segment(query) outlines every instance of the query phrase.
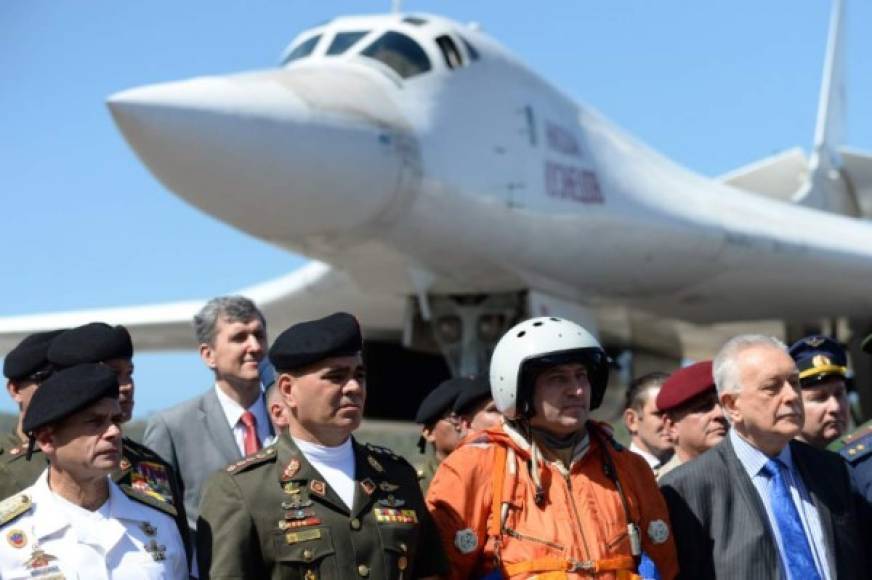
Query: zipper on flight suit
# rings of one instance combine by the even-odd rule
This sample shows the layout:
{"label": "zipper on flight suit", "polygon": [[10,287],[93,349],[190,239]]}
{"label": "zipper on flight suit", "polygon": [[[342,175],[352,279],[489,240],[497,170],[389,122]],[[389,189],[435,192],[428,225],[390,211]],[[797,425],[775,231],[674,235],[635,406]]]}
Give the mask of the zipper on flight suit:
{"label": "zipper on flight suit", "polygon": [[591,552],[588,545],[575,500],[572,493],[571,475],[571,471],[567,470],[566,474],[564,475],[567,485],[568,494],[570,503],[572,506],[572,514],[574,515],[576,524],[581,537],[583,546],[585,551],[585,557],[591,558]]}

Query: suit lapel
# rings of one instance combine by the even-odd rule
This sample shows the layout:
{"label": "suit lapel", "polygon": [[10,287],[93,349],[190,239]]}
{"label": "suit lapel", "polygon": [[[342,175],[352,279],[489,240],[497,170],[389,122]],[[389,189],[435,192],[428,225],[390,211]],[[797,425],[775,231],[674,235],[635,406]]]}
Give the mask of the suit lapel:
{"label": "suit lapel", "polygon": [[203,397],[202,413],[207,429],[215,446],[223,456],[227,464],[235,462],[243,458],[233,436],[232,427],[228,425],[225,415],[214,389],[210,391]]}
{"label": "suit lapel", "polygon": [[728,434],[719,446],[720,450],[731,471],[735,476],[732,483],[738,489],[738,493],[749,507],[757,526],[762,530],[766,530],[764,550],[770,565],[770,577],[774,578],[779,577],[781,567],[780,559],[774,538],[774,533],[772,529],[763,503],[750,477],[736,454]]}
{"label": "suit lapel", "polygon": [[820,474],[812,475],[809,471],[810,465],[807,465],[809,459],[800,444],[791,441],[790,445],[793,461],[802,478],[803,483],[817,510],[824,538],[825,547],[827,551],[827,558],[830,570],[830,575],[833,579],[837,576],[835,543],[832,514],[822,497],[827,495],[827,488],[820,485],[829,486],[829,482],[824,481]]}

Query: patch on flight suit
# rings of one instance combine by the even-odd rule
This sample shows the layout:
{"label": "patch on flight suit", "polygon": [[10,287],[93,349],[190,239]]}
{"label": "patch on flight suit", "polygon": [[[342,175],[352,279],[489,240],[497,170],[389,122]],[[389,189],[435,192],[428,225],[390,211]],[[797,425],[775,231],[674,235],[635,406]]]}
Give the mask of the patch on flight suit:
{"label": "patch on flight suit", "polygon": [[22,493],[14,495],[0,502],[0,525],[4,525],[12,521],[16,518],[29,510],[32,506],[32,499],[27,495]]}
{"label": "patch on flight suit", "polygon": [[25,547],[27,543],[27,537],[24,531],[19,529],[12,529],[7,533],[6,538],[8,543],[14,548],[19,549]]}
{"label": "patch on flight suit", "polygon": [[470,528],[465,528],[467,529],[459,530],[455,535],[455,539],[454,543],[457,549],[463,554],[468,554],[473,552],[478,546],[478,539],[474,531]]}
{"label": "patch on flight suit", "polygon": [[650,522],[647,531],[649,537],[654,544],[663,544],[669,539],[669,529],[667,524],[662,519],[657,519]]}
{"label": "patch on flight suit", "polygon": [[377,500],[378,504],[384,506],[392,508],[398,508],[403,506],[406,502],[402,498],[397,498],[393,495],[388,495],[388,498],[382,498]]}
{"label": "patch on flight suit", "polygon": [[403,510],[391,508],[374,508],[373,512],[377,522],[380,523],[399,523],[414,524],[418,523],[417,513],[412,509],[403,509]]}

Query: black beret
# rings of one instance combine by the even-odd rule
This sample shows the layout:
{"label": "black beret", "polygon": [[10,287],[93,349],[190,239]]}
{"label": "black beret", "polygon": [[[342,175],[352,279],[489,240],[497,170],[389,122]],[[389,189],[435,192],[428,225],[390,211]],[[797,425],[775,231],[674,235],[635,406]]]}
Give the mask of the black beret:
{"label": "black beret", "polygon": [[84,363],[96,363],[118,358],[131,358],[133,354],[133,347],[130,334],[124,326],[111,326],[102,322],[95,322],[67,330],[58,336],[52,343],[48,351],[49,361],[57,367],[62,368]]}
{"label": "black beret", "polygon": [[106,365],[91,363],[74,366],[54,373],[38,388],[31,399],[24,417],[22,428],[25,433],[30,434],[40,427],[54,423],[105,397],[118,398],[118,382],[116,373]]}
{"label": "black beret", "polygon": [[817,335],[812,335],[799,340],[791,346],[789,351],[795,362],[799,371],[800,382],[801,386],[808,387],[813,386],[827,377],[834,376],[845,378],[847,374],[847,356],[845,350],[833,339],[825,336]]}
{"label": "black beret", "polygon": [[460,391],[453,405],[453,410],[455,413],[462,414],[470,410],[476,405],[485,400],[493,398],[488,380],[481,378],[460,378],[455,380],[461,382]]}
{"label": "black beret", "polygon": [[356,319],[348,313],[339,312],[321,319],[298,323],[287,329],[278,336],[269,351],[269,358],[277,371],[288,371],[298,369],[327,358],[352,355],[362,351],[362,337],[360,327]]}
{"label": "black beret", "polygon": [[464,385],[468,379],[458,378],[453,378],[442,382],[424,398],[419,407],[414,421],[419,424],[427,425],[432,423],[444,416],[447,411],[451,411],[455,401]]}
{"label": "black beret", "polygon": [[46,368],[49,364],[47,353],[52,340],[65,330],[61,329],[45,332],[41,332],[29,335],[7,354],[4,360],[3,372],[7,379],[16,380],[25,379]]}

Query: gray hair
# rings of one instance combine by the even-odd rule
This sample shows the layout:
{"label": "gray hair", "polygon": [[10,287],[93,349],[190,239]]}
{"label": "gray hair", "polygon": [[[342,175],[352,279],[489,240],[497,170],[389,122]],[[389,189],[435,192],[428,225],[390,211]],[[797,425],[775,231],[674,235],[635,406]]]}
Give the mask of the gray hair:
{"label": "gray hair", "polygon": [[253,301],[243,296],[235,295],[217,297],[208,301],[193,318],[195,336],[199,344],[213,345],[216,331],[216,326],[219,319],[231,322],[248,322],[258,317],[265,328],[267,324],[264,317]]}
{"label": "gray hair", "polygon": [[787,351],[787,346],[780,340],[774,337],[760,334],[743,334],[732,338],[724,344],[713,360],[713,374],[717,391],[719,395],[725,392],[735,392],[741,390],[738,365],[738,355],[750,348],[758,346],[768,346]]}

